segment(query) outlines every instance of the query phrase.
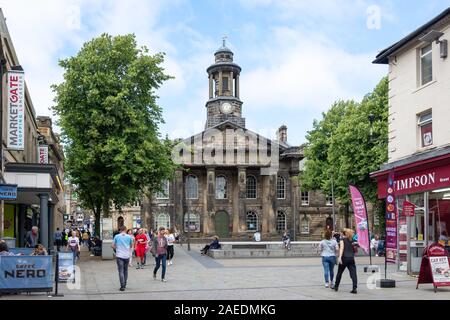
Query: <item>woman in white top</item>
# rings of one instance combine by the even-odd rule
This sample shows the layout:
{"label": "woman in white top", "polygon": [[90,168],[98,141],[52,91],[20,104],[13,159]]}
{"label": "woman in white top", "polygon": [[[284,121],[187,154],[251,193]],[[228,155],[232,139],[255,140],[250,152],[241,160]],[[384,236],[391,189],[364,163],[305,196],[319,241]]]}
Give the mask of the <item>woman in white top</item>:
{"label": "woman in white top", "polygon": [[76,235],[76,232],[72,230],[71,237],[68,238],[68,242],[66,250],[68,251],[70,248],[70,252],[71,250],[73,254],[73,260],[75,265],[78,257],[79,259],[80,245],[79,239]]}
{"label": "woman in white top", "polygon": [[135,243],[135,238],[133,232],[133,230],[132,229],[128,229],[127,232],[127,234],[131,237],[133,241],[132,242],[132,247],[129,248],[130,252],[129,267],[132,267],[132,262],[133,254]]}
{"label": "woman in white top", "polygon": [[169,229],[171,230],[166,230],[165,238],[166,238],[168,246],[167,247],[167,258],[168,262],[167,265],[171,265],[173,264],[174,248],[175,237],[173,231],[173,229]]}
{"label": "woman in white top", "polygon": [[325,239],[320,242],[320,247],[322,259],[322,262],[324,270],[325,286],[326,288],[330,287],[332,290],[334,287],[333,281],[334,275],[334,267],[336,264],[336,252],[339,248],[337,241],[332,237],[332,230],[327,229],[325,233]]}

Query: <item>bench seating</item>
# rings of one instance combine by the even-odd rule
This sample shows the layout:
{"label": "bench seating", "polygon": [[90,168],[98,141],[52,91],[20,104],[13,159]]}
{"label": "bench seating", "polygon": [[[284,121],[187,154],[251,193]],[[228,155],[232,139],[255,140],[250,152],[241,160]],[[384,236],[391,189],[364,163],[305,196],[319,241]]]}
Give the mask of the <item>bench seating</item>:
{"label": "bench seating", "polygon": [[299,257],[316,257],[320,256],[319,245],[320,242],[315,242],[299,241],[291,242],[291,250],[286,250],[282,241],[268,241],[264,242],[221,242],[221,249],[213,250],[209,250],[208,255],[215,259],[249,258],[266,258],[271,257],[276,258]]}

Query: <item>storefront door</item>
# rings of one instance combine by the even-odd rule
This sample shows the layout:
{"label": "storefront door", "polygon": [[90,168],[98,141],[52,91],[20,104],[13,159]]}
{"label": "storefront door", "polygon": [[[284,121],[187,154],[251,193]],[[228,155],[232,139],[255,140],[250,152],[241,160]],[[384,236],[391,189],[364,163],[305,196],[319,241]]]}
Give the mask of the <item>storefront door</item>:
{"label": "storefront door", "polygon": [[409,253],[408,266],[409,264],[408,272],[414,274],[419,273],[421,264],[422,256],[423,251],[426,246],[426,222],[427,220],[425,215],[426,211],[425,204],[425,193],[421,193],[408,196],[408,200],[416,206],[413,217],[408,217],[409,223],[408,222]]}

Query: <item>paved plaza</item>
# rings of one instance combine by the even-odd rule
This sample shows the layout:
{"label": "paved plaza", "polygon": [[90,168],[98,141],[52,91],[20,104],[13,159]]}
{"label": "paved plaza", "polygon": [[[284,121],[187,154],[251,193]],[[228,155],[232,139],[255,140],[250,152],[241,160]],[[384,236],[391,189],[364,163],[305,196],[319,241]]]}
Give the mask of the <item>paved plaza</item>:
{"label": "paved plaza", "polygon": [[[389,278],[396,280],[397,287],[392,289],[370,289],[367,283],[368,275],[363,273],[363,265],[368,263],[368,257],[357,257],[358,273],[358,295],[350,294],[351,282],[348,272],[344,273],[339,292],[324,287],[322,267],[320,258],[256,259],[215,260],[199,254],[200,245],[193,245],[188,252],[186,244],[181,247],[177,245],[175,249],[175,263],[167,268],[167,282],[155,281],[152,277],[153,259],[148,260],[149,265],[143,270],[130,269],[127,290],[120,293],[116,264],[114,260],[102,260],[98,257],[83,257],[78,265],[81,269],[81,279],[79,288],[70,288],[65,284],[60,284],[60,291],[65,297],[49,297],[44,293],[38,293],[14,295],[5,295],[0,299],[30,299],[51,300],[68,299],[91,300],[161,300],[182,300],[249,299],[253,300],[272,299],[278,300],[293,299],[339,299],[450,299],[450,288],[439,288],[435,294],[431,284],[423,284],[416,290],[416,278],[399,273],[395,273],[391,265],[388,270]],[[376,257],[373,262],[384,269],[384,259]]]}

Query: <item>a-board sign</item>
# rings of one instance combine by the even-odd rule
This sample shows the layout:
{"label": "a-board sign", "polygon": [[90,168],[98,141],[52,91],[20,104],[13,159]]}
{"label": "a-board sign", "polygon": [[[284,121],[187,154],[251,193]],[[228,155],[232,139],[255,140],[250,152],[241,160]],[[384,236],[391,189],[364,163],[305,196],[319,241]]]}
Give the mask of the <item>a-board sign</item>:
{"label": "a-board sign", "polygon": [[435,293],[437,287],[450,286],[450,268],[448,258],[448,254],[446,250],[443,246],[438,243],[433,243],[427,247],[424,251],[421,264],[419,276],[417,283],[416,290],[419,284],[426,283],[432,283],[434,287]]}
{"label": "a-board sign", "polygon": [[58,255],[58,282],[72,282],[76,279],[75,278],[74,257],[72,252],[59,252]]}
{"label": "a-board sign", "polygon": [[450,273],[448,257],[446,256],[438,256],[434,257],[429,257],[429,260],[433,278],[433,283],[437,286],[450,286]]}

